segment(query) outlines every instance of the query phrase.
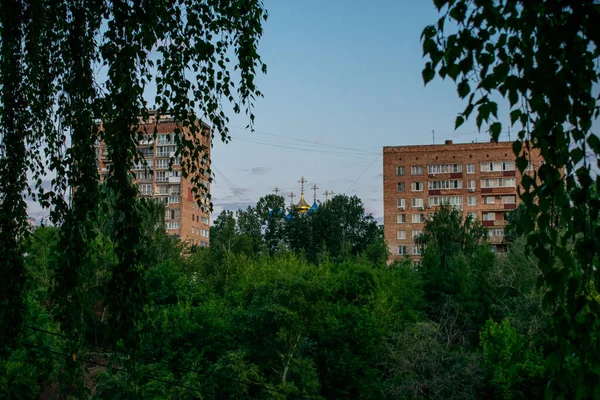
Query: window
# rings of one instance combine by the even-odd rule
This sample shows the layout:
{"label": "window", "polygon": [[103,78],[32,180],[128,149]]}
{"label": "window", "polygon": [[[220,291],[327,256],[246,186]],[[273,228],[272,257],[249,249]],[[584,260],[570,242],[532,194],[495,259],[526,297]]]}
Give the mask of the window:
{"label": "window", "polygon": [[397,217],[397,222],[398,224],[402,224],[406,223],[406,214],[398,214]]}
{"label": "window", "polygon": [[502,203],[505,204],[516,204],[516,195],[504,195],[506,196],[502,196]]}
{"label": "window", "polygon": [[429,190],[433,190],[454,189],[461,189],[462,187],[462,180],[444,180],[440,181],[430,181],[428,182],[428,186]]}
{"label": "window", "polygon": [[157,171],[156,174],[156,182],[167,182],[168,180],[167,172],[165,171]]}
{"label": "window", "polygon": [[398,249],[398,255],[406,255],[407,253],[407,246],[399,246]]}
{"label": "window", "polygon": [[412,166],[411,169],[411,175],[415,176],[419,175],[423,175],[423,166]]}
{"label": "window", "polygon": [[467,174],[474,174],[475,172],[475,165],[473,164],[467,164]]}
{"label": "window", "polygon": [[428,168],[428,173],[430,174],[447,173],[461,173],[462,171],[462,164],[435,164],[433,165],[429,165]]}
{"label": "window", "polygon": [[168,203],[172,204],[175,203],[180,203],[180,196],[172,195],[168,197]]}
{"label": "window", "polygon": [[169,167],[169,160],[167,159],[157,159],[156,162],[156,169],[168,169]]}
{"label": "window", "polygon": [[468,215],[472,220],[477,220],[478,218],[477,213],[475,212],[469,212]]}
{"label": "window", "polygon": [[152,195],[152,185],[150,184],[143,184],[138,186],[141,194],[147,196]]}
{"label": "window", "polygon": [[173,135],[169,134],[159,134],[157,139],[158,145],[174,144],[174,139]]}
{"label": "window", "polygon": [[398,230],[397,233],[397,239],[400,240],[405,240],[406,238],[406,231],[404,230]]}
{"label": "window", "polygon": [[516,179],[514,178],[494,178],[490,179],[482,179],[480,182],[482,188],[508,187],[516,187]]}
{"label": "window", "polygon": [[476,196],[469,196],[467,197],[468,203],[468,205],[471,206],[476,206]]}
{"label": "window", "polygon": [[483,199],[483,203],[486,204],[495,204],[495,200],[494,196],[484,196]]}
{"label": "window", "polygon": [[180,195],[180,185],[171,185],[170,188],[170,194],[176,195]]}
{"label": "window", "polygon": [[196,215],[192,214],[192,222],[195,222],[195,216]]}
{"label": "window", "polygon": [[398,208],[403,209],[405,209],[406,205],[405,199],[401,198],[398,198],[397,200]]}
{"label": "window", "polygon": [[397,185],[397,191],[400,192],[405,192],[405,183],[403,182],[398,182]]}
{"label": "window", "polygon": [[167,157],[169,156],[171,152],[175,152],[175,146],[159,146],[161,147],[157,147],[157,156],[160,157]]}
{"label": "window", "polygon": [[499,161],[500,162],[485,162],[480,164],[481,172],[507,171],[514,171],[515,169],[515,163],[511,161],[507,161],[503,162]]}
{"label": "window", "polygon": [[489,229],[488,232],[488,237],[504,237],[504,229],[502,228],[495,228],[493,229]]}
{"label": "window", "polygon": [[423,189],[423,183],[421,182],[413,182],[412,181],[411,186],[412,191],[422,191]]}
{"label": "window", "polygon": [[473,191],[476,189],[476,181],[474,180],[468,180],[467,183],[467,189]]}
{"label": "window", "polygon": [[424,199],[422,198],[413,198],[412,201],[412,207],[415,208],[424,208]]}
{"label": "window", "polygon": [[201,216],[201,223],[206,224],[204,225],[208,225],[209,223],[209,221],[207,217]]}
{"label": "window", "polygon": [[135,179],[139,180],[140,181],[145,181],[152,180],[152,174],[149,172],[146,171],[142,172],[136,172],[134,173]]}
{"label": "window", "polygon": [[157,185],[156,188],[156,194],[161,195],[167,195],[168,193],[168,186],[164,185]]}
{"label": "window", "polygon": [[413,230],[412,232],[412,236],[413,240],[414,240],[423,234],[423,231],[421,230]]}
{"label": "window", "polygon": [[200,235],[203,237],[208,238],[209,236],[209,231],[206,229],[201,229],[201,231]]}
{"label": "window", "polygon": [[412,223],[424,223],[425,221],[425,215],[423,214],[413,214],[412,217]]}
{"label": "window", "polygon": [[462,196],[436,196],[429,198],[429,205],[434,206],[449,205],[455,208],[461,209],[463,204],[463,200]]}
{"label": "window", "polygon": [[[141,160],[143,161],[136,162],[132,167],[133,170],[144,170],[149,167],[146,161],[147,160]],[[110,169],[110,164],[107,164],[105,168]]]}
{"label": "window", "polygon": [[166,219],[175,220],[179,220],[180,218],[180,210],[178,209],[167,209],[166,212]]}
{"label": "window", "polygon": [[398,166],[397,169],[397,176],[404,176],[405,174],[405,167],[403,166]]}
{"label": "window", "polygon": [[483,220],[486,221],[494,221],[495,219],[495,212],[484,212],[483,215]]}
{"label": "window", "polygon": [[179,177],[180,175],[180,171],[169,171],[169,177]]}
{"label": "window", "polygon": [[171,230],[174,229],[180,229],[180,223],[178,222],[167,222],[167,229]]}
{"label": "window", "polygon": [[413,245],[412,251],[413,249],[412,254],[415,255],[421,255],[421,250],[420,246],[415,245],[414,247]]}

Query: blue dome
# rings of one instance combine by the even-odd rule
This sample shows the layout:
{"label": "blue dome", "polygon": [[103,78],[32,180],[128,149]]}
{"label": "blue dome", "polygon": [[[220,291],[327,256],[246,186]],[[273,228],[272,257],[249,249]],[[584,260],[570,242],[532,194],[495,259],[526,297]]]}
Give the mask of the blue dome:
{"label": "blue dome", "polygon": [[289,213],[285,216],[286,221],[287,220],[291,220],[293,217],[293,216],[291,212]]}
{"label": "blue dome", "polygon": [[[277,214],[278,216],[282,216],[284,215],[284,211],[280,209],[278,209],[278,213]],[[273,214],[275,210],[271,209],[272,210],[269,210],[268,214],[270,217],[274,215]]]}
{"label": "blue dome", "polygon": [[316,201],[316,199],[313,204],[309,210],[308,209],[308,214],[310,214],[316,211],[319,207]]}

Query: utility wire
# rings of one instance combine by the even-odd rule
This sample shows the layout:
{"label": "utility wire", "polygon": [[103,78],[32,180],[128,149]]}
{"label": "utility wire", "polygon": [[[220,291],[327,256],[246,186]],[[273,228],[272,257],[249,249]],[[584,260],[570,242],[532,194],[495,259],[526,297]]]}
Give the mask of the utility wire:
{"label": "utility wire", "polygon": [[[293,394],[288,392],[272,388],[269,387],[261,383],[255,382],[247,382],[217,374],[186,367],[179,367],[167,362],[158,360],[152,357],[138,356],[138,358],[167,366],[174,370],[193,372],[202,375],[210,376],[236,383],[242,384],[247,386],[283,394],[296,398],[310,400],[312,398]],[[48,334],[65,339],[69,339],[57,332],[53,332],[41,329],[36,327],[24,325],[24,327],[38,332]],[[113,349],[105,346],[94,344],[88,342],[88,344],[100,349],[115,353],[121,353],[127,355],[132,355],[125,351]]]}
{"label": "utility wire", "polygon": [[364,156],[371,155],[375,153],[360,153],[338,152],[333,151],[322,149],[324,150],[303,148],[271,143],[263,141],[259,141],[255,140],[247,139],[235,136],[230,136],[234,139],[251,143],[260,144],[274,147],[281,148],[311,152],[328,154],[331,155],[347,156],[351,156],[359,158],[364,158]]}
{"label": "utility wire", "polygon": [[355,180],[346,191],[346,192],[350,192],[349,191],[356,183],[366,172],[381,155],[377,155],[365,169]]}
{"label": "utility wire", "polygon": [[228,179],[215,165],[211,168],[214,169],[223,179],[223,180],[238,197],[240,200],[244,201],[248,200],[247,198],[243,198],[242,195],[243,193],[238,189],[234,188],[233,182]]}
{"label": "utility wire", "polygon": [[[319,146],[333,148],[348,150],[356,152],[359,152],[367,154],[373,154],[373,152],[366,151],[363,149],[358,149],[340,146],[327,144],[309,140],[290,137],[288,136],[258,130],[254,130],[254,132],[275,137],[283,138],[283,139],[300,142],[307,143]],[[228,124],[228,126],[245,130],[245,128],[238,126]]]}

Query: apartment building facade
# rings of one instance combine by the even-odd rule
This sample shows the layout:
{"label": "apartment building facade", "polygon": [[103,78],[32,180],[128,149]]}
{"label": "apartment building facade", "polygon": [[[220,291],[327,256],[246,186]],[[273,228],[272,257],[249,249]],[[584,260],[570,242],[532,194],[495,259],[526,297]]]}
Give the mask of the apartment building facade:
{"label": "apartment building facade", "polygon": [[[175,133],[176,123],[171,117],[150,112],[149,120],[140,121],[141,132],[147,132],[138,143],[138,148],[144,157],[145,163],[139,162],[131,169],[134,176],[134,183],[138,186],[139,194],[144,197],[151,198],[164,202],[166,209],[165,221],[167,232],[170,236],[176,236],[192,245],[207,247],[209,243],[210,220],[208,195],[211,191],[207,173],[202,179],[207,188],[205,193],[201,193],[203,207],[199,206],[192,190],[191,175],[184,179],[181,172],[180,158],[174,158],[176,149]],[[101,141],[97,146],[98,171],[102,182],[106,177],[111,165],[106,146]],[[207,149],[203,155],[206,159],[210,161],[210,127],[202,122],[203,135],[199,134],[200,143]],[[189,135],[189,129],[182,129],[182,135]],[[175,161],[170,165],[172,157]]]}
{"label": "apartment building facade", "polygon": [[[516,188],[521,184],[521,175],[516,166],[511,142],[499,142],[455,144],[450,140],[441,145],[427,145],[383,147],[384,225],[384,234],[390,250],[392,261],[408,256],[415,261],[420,260],[420,248],[414,241],[422,232],[426,221],[443,205],[448,205],[461,210],[464,216],[468,215],[481,221],[482,225],[487,229],[489,241],[497,251],[504,251],[503,239],[507,213],[516,208],[520,202]],[[526,172],[538,168],[542,161],[541,155],[537,154],[527,154],[531,161]]]}

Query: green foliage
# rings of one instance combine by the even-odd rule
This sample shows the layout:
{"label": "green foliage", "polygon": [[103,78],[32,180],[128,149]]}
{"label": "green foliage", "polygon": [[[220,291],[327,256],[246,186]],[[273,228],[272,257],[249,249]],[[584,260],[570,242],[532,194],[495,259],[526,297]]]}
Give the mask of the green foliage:
{"label": "green foliage", "polygon": [[[599,6],[595,0],[565,1],[542,0],[533,3],[522,1],[479,2],[473,6],[468,0],[435,0],[434,4],[442,15],[437,24],[426,27],[421,36],[424,54],[429,59],[423,71],[423,78],[426,84],[437,74],[443,79],[449,77],[456,83],[459,97],[467,99],[467,105],[456,121],[457,128],[475,111],[476,126],[488,125],[492,138],[497,140],[502,130],[496,99],[501,97],[508,100],[511,125],[517,125],[517,138],[513,145],[517,166],[523,177],[520,195],[526,207],[516,224],[519,231],[528,234],[528,247],[536,257],[545,287],[544,302],[554,311],[553,319],[560,342],[553,355],[557,362],[550,365],[553,375],[548,396],[582,397],[591,396],[600,383],[600,350],[594,344],[595,325],[576,320],[583,307],[590,306],[589,322],[598,320],[600,309],[591,299],[590,290],[600,287],[599,227],[590,221],[598,221],[600,206],[596,191],[600,186],[600,177],[591,170],[599,166],[600,142],[592,127],[600,112],[597,95],[593,89],[599,78],[597,64],[600,48],[596,27]],[[545,161],[538,171],[526,172],[531,153],[539,151]],[[578,359],[577,384],[573,385],[570,360],[573,355]]]}
{"label": "green foliage", "polygon": [[[43,385],[47,385],[49,380],[55,378],[59,365],[52,355],[35,348],[39,347],[46,348],[57,344],[56,337],[26,328],[18,347],[11,352],[4,358],[0,358],[0,397],[8,399],[37,399]],[[36,302],[33,296],[28,294],[25,299],[26,312],[25,317],[25,325],[47,330],[55,329],[48,313],[40,304]]]}
{"label": "green foliage", "polygon": [[483,349],[484,363],[489,384],[489,396],[498,399],[538,398],[542,397],[545,389],[546,367],[542,350],[529,343],[526,337],[519,334],[506,319],[499,324],[488,319],[484,329],[481,333],[481,344]]}
{"label": "green foliage", "polygon": [[[144,224],[141,215],[153,214],[152,205],[137,201],[137,190],[132,181],[130,171],[135,162],[143,161],[136,144],[142,135],[138,128],[139,117],[146,120],[148,105],[142,96],[148,85],[156,83],[155,106],[160,114],[173,114],[177,145],[175,157],[181,157],[182,176],[191,178],[196,199],[203,205],[202,192],[206,187],[204,176],[210,176],[206,147],[199,137],[218,131],[224,141],[228,139],[227,118],[223,110],[223,100],[231,104],[235,113],[245,112],[253,125],[253,103],[261,94],[253,81],[257,73],[267,72],[256,50],[267,14],[260,0],[233,3],[209,0],[201,2],[182,0],[165,2],[152,0],[142,5],[121,0],[84,2],[44,0],[27,2],[4,0],[0,25],[0,85],[1,89],[0,138],[4,155],[0,167],[0,252],[3,256],[0,273],[0,341],[4,355],[17,341],[24,315],[25,260],[23,256],[28,227],[24,192],[35,193],[43,205],[51,209],[51,220],[58,228],[58,250],[51,262],[54,281],[47,283],[52,292],[53,315],[63,334],[68,336],[64,350],[74,354],[82,349],[96,293],[89,295],[90,276],[96,276],[100,287],[111,295],[102,299],[114,344],[122,340],[132,349],[139,343],[135,329],[145,304],[144,271],[155,262],[170,255],[165,237],[148,232],[161,230]],[[98,232],[96,228],[101,193],[98,182],[95,148],[97,140],[106,144],[111,165],[106,182],[111,198],[111,221],[101,224],[109,230],[99,241],[112,243],[112,260],[96,264]],[[65,387],[80,386],[77,396],[86,396],[81,369],[77,361],[67,365]],[[195,116],[197,112],[212,123],[214,130],[208,132]],[[42,176],[53,175],[50,192],[42,189]],[[35,185],[27,184],[27,172],[32,174]],[[191,137],[180,135],[184,128],[190,131]]]}
{"label": "green foliage", "polygon": [[383,238],[383,231],[370,214],[366,215],[361,200],[355,196],[349,197],[342,195],[336,196],[313,212],[302,214],[294,210],[289,210],[289,216],[285,216],[283,196],[269,195],[260,199],[255,207],[249,207],[234,214],[230,211],[225,210],[217,217],[211,229],[211,246],[217,248],[217,259],[222,259],[224,253],[243,254],[251,257],[265,253],[273,255],[285,249],[302,255],[312,263],[318,264],[327,260],[342,262],[361,255],[365,260],[376,266],[384,266],[388,258],[388,248]]}
{"label": "green foliage", "polygon": [[489,272],[495,262],[495,258],[488,244],[484,241],[485,231],[479,223],[469,218],[464,219],[458,210],[442,207],[442,209],[426,222],[422,236],[418,239],[423,249],[422,263],[419,268],[422,278],[425,297],[428,301],[430,314],[435,320],[444,316],[444,309],[448,307],[456,308],[473,336],[478,332],[485,320],[489,317],[491,297],[491,291],[487,278]]}

